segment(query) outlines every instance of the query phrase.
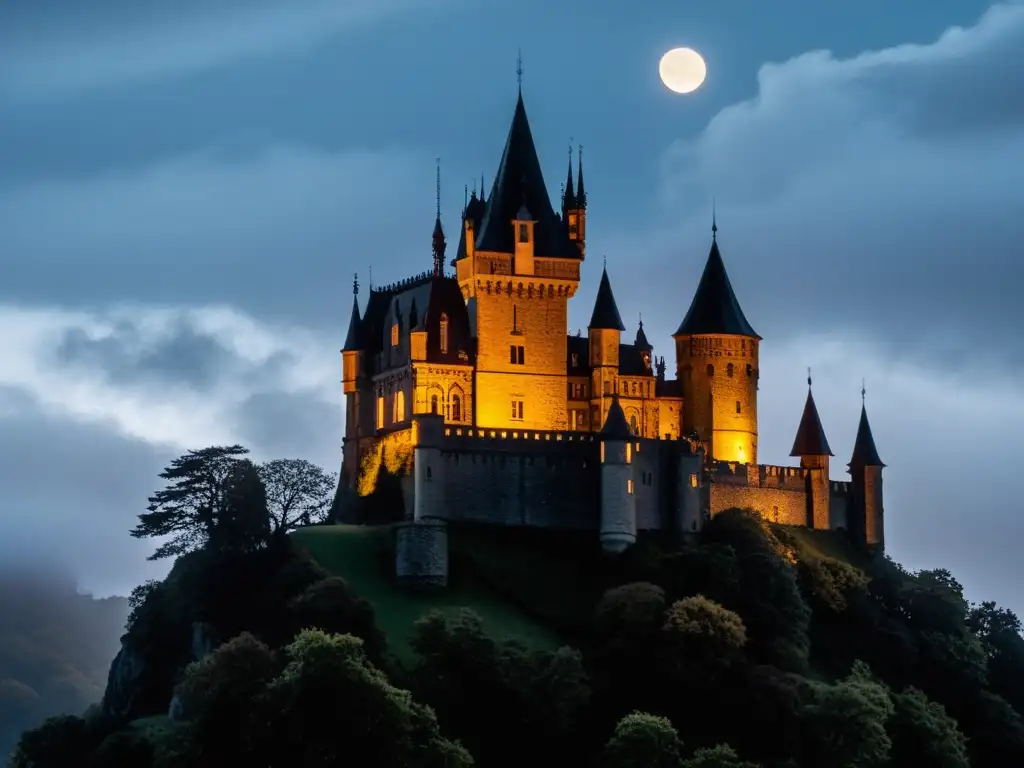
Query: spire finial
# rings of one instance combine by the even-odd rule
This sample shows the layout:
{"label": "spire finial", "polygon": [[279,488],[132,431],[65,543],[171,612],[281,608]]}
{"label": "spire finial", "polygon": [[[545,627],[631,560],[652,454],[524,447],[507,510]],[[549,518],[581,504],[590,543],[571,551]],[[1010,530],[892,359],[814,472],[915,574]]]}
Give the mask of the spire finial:
{"label": "spire finial", "polygon": [[517,59],[517,70],[516,70],[519,89],[521,94],[522,78],[523,72],[522,65],[521,47],[518,52]]}
{"label": "spire finial", "polygon": [[571,165],[572,156],[573,152],[573,143],[574,139],[571,135],[569,138],[568,152],[570,165]]}
{"label": "spire finial", "polygon": [[712,227],[713,241],[716,240],[718,228],[717,227],[716,199],[713,196],[713,214]]}
{"label": "spire finial", "polygon": [[809,366],[807,369],[807,382],[809,389],[812,385],[812,382],[811,369]]}
{"label": "spire finial", "polygon": [[639,325],[641,329],[643,328],[642,313],[643,312],[639,312]]}
{"label": "spire finial", "polygon": [[372,293],[373,287],[372,265],[372,263],[369,267],[369,287]]}
{"label": "spire finial", "polygon": [[605,255],[603,255],[603,268],[606,269],[607,265],[607,256]]}
{"label": "spire finial", "polygon": [[862,379],[862,386],[861,390],[862,400],[862,405],[865,403],[866,393],[865,381],[866,380]]}
{"label": "spire finial", "polygon": [[436,160],[436,217],[440,219],[440,205],[441,191],[440,168],[441,161],[439,157]]}
{"label": "spire finial", "polygon": [[484,199],[485,188],[484,183],[484,175],[481,171],[480,186],[480,190],[479,197],[481,201]]}
{"label": "spire finial", "polygon": [[468,200],[469,196],[468,183],[464,187],[464,211],[468,206]]}
{"label": "spire finial", "polygon": [[359,291],[358,273],[354,273],[353,288],[353,294],[357,296]]}

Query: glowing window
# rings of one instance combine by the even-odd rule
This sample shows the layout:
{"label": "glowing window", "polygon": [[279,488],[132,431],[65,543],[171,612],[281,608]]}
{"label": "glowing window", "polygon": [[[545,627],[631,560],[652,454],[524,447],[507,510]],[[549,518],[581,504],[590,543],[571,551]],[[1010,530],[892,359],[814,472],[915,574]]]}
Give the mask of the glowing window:
{"label": "glowing window", "polygon": [[696,474],[690,474],[689,481],[690,479],[690,486],[694,488],[698,487],[698,479]]}
{"label": "glowing window", "polygon": [[449,326],[447,314],[442,314],[440,320],[440,350],[441,354],[448,354],[448,332]]}
{"label": "glowing window", "polygon": [[391,346],[398,346],[399,342],[399,325],[397,322],[392,325],[391,332]]}
{"label": "glowing window", "polygon": [[394,416],[393,421],[397,423],[405,420],[405,404],[404,391],[399,390],[395,395],[394,404]]}
{"label": "glowing window", "polygon": [[638,424],[636,414],[630,416],[630,428],[631,434],[635,435],[639,435]]}
{"label": "glowing window", "polygon": [[377,428],[379,429],[384,427],[384,416],[385,412],[384,403],[384,396],[378,396],[377,401]]}
{"label": "glowing window", "polygon": [[629,494],[633,494],[634,492],[634,481],[632,480],[628,480],[627,483],[627,490]]}

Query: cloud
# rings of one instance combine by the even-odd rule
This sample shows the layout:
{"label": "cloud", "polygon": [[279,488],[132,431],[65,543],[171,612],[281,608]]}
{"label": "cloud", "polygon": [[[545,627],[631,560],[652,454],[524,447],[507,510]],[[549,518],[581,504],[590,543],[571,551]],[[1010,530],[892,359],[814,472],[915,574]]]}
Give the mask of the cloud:
{"label": "cloud", "polygon": [[[927,369],[1007,377],[1024,366],[1024,347],[1018,340],[1024,313],[1016,288],[1024,283],[1024,260],[1020,259],[1019,211],[1024,207],[1024,189],[1019,180],[1020,157],[1024,157],[1024,71],[1016,62],[1024,43],[1024,4],[994,6],[971,28],[950,30],[930,45],[904,45],[842,59],[820,50],[760,69],[757,96],[719,111],[695,139],[678,141],[665,155],[664,204],[670,208],[706,211],[713,195],[718,195],[719,241],[748,317],[769,342],[809,331],[866,332],[893,357],[910,356]],[[681,232],[655,234],[651,244],[665,267],[680,272],[680,253],[688,254],[685,268],[695,284],[708,244],[708,213],[687,219]],[[669,288],[663,283],[652,288],[669,303]],[[685,307],[690,291],[673,303]]]}
{"label": "cloud", "polygon": [[59,11],[40,2],[23,10],[8,9],[7,32],[0,34],[0,49],[4,50],[4,77],[0,82],[0,95],[10,99],[38,98],[135,83],[170,75],[191,75],[245,59],[263,56],[306,52],[343,32],[352,32],[394,14],[421,9],[428,5],[421,0],[308,0],[285,4],[261,0],[220,0],[216,3],[188,1],[166,5],[127,3],[121,0],[90,3],[87,15],[63,4]]}

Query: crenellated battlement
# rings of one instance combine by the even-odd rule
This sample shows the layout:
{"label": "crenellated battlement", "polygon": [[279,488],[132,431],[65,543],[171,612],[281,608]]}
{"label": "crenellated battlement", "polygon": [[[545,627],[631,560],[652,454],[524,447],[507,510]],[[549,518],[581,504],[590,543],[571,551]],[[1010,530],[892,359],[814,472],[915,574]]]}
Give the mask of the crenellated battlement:
{"label": "crenellated battlement", "polygon": [[[404,279],[388,284],[381,286],[370,286],[370,293],[388,293],[397,292],[418,286],[426,283],[432,280],[435,276],[432,271],[425,271]],[[442,274],[443,277],[452,277],[448,274]]]}

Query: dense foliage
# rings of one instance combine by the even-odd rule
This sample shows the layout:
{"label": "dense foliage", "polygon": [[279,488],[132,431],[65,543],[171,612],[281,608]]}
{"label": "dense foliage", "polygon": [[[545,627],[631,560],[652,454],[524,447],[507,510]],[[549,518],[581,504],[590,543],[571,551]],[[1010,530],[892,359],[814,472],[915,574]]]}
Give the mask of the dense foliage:
{"label": "dense foliage", "polygon": [[473,612],[427,612],[411,630],[415,662],[401,666],[390,656],[369,604],[273,532],[261,474],[240,456],[222,479],[215,526],[195,529],[202,546],[179,558],[168,580],[138,589],[122,651],[112,668],[101,715],[55,719],[23,736],[13,760],[15,768],[125,765],[167,768],[228,764],[512,767],[524,764],[613,768],[818,768],[991,767],[1024,764],[1024,645],[1017,616],[990,603],[969,606],[957,581],[944,569],[910,574],[886,558],[848,550],[848,557],[833,557],[810,545],[807,537],[737,509],[715,516],[697,545],[651,539],[623,557],[573,565],[595,589],[585,624],[559,626],[573,642],[557,650],[542,650],[490,635]]}

